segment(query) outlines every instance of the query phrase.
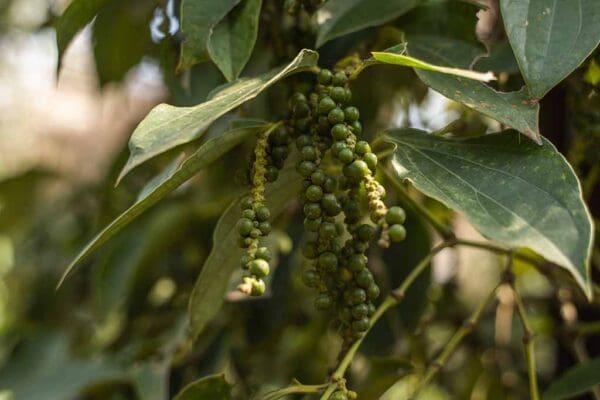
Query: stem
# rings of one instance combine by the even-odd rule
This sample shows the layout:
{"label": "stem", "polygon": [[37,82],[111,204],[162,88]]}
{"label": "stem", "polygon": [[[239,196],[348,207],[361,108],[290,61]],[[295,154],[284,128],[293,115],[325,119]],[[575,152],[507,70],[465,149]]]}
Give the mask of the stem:
{"label": "stem", "polygon": [[424,257],[405,279],[400,286],[392,291],[379,306],[369,321],[369,328],[360,338],[356,340],[348,350],[332,375],[330,379],[330,383],[326,390],[320,398],[322,400],[327,400],[331,394],[339,387],[339,382],[343,380],[344,375],[355,355],[363,340],[375,324],[388,309],[399,304],[404,297],[405,293],[422,272],[426,270],[430,263],[433,257],[443,249],[451,246],[455,243],[452,241],[447,241],[432,249],[428,255]]}
{"label": "stem", "polygon": [[478,248],[490,251],[495,253],[502,254],[512,255],[512,257],[528,263],[535,266],[540,266],[541,263],[539,258],[520,253],[513,252],[514,250],[493,244],[492,243],[469,240],[461,239],[457,239],[454,241],[456,245],[460,245]]}
{"label": "stem", "polygon": [[284,397],[290,394],[300,393],[305,394],[316,393],[320,392],[327,387],[327,384],[315,385],[305,385],[298,383],[281,389],[273,391],[267,394],[260,399],[263,400],[276,400]]}
{"label": "stem", "polygon": [[438,356],[427,369],[424,376],[417,385],[413,392],[411,397],[414,398],[419,392],[421,390],[429,384],[440,370],[444,367],[450,357],[466,336],[470,334],[478,323],[485,310],[493,299],[498,286],[496,286],[477,306],[471,315],[455,333],[446,344]]}
{"label": "stem", "polygon": [[451,228],[439,220],[426,208],[416,201],[409,195],[404,187],[395,176],[388,168],[383,168],[384,172],[396,189],[399,196],[404,200],[421,216],[435,229],[441,237],[447,240],[450,240],[454,238],[454,234]]}
{"label": "stem", "polygon": [[517,311],[524,331],[523,337],[524,349],[527,362],[527,367],[529,379],[529,383],[530,399],[535,400],[539,400],[540,398],[537,381],[536,372],[536,368],[533,337],[535,335],[532,329],[527,315],[525,309],[523,301],[520,295],[514,287],[514,285],[511,285],[514,295],[514,300],[517,307]]}

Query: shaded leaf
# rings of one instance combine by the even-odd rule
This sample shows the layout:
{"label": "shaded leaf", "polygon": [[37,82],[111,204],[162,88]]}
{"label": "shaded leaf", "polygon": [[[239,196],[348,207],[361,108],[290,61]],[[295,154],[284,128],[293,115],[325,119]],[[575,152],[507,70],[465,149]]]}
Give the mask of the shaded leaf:
{"label": "shaded leaf", "polygon": [[73,0],[60,17],[56,21],[54,25],[56,32],[56,37],[58,52],[57,72],[60,69],[62,58],[68,46],[77,33],[83,29],[88,24],[92,21],[95,16],[100,10],[109,0]]}
{"label": "shaded leaf", "polygon": [[157,155],[180,145],[191,141],[201,136],[209,125],[221,116],[255,97],[260,93],[278,81],[293,73],[306,70],[316,65],[318,54],[310,50],[302,50],[294,60],[286,66],[276,69],[255,78],[244,78],[224,87],[219,93],[214,94],[210,100],[193,107],[177,107],[166,104],[161,104],[155,107],[138,126],[133,133],[129,142],[130,158],[120,174],[119,180],[136,166]]}
{"label": "shaded leaf", "polygon": [[170,369],[168,363],[160,362],[146,362],[133,367],[130,372],[132,383],[135,389],[139,399],[148,400],[165,400],[169,399],[168,381]]}
{"label": "shaded leaf", "polygon": [[227,80],[230,81],[237,79],[250,57],[257,38],[259,19],[262,2],[262,0],[242,0],[242,2],[231,11],[215,28],[208,42],[208,51],[211,58],[223,73]]}
{"label": "shaded leaf", "polygon": [[71,271],[77,265],[94,250],[113,236],[150,207],[156,203],[193,176],[200,170],[206,167],[241,142],[249,135],[261,129],[254,127],[252,128],[239,128],[228,131],[207,141],[193,154],[181,163],[176,170],[169,168],[161,174],[161,178],[156,180],[153,187],[144,188],[145,195],[115,219],[84,247],[67,268],[58,285],[59,287]]}
{"label": "shaded leaf", "polygon": [[567,1],[545,0],[501,0],[500,5],[506,31],[523,76],[532,97],[539,99],[583,62],[600,43],[600,2],[596,0],[573,0]]}
{"label": "shaded leaf", "polygon": [[485,56],[478,59],[474,66],[475,70],[483,71],[506,72],[506,73],[515,74],[519,73],[519,68],[512,50],[508,41],[503,41],[491,44],[489,48],[489,53]]}
{"label": "shaded leaf", "polygon": [[318,12],[319,29],[317,34],[316,47],[319,47],[328,41],[335,38],[370,27],[375,26],[391,21],[415,7],[420,3],[420,0],[328,0],[325,4]]}
{"label": "shaded leaf", "polygon": [[184,388],[175,396],[173,400],[224,400],[231,399],[231,390],[232,386],[226,381],[224,375],[220,374],[221,375],[213,375],[202,378],[191,383]]}
{"label": "shaded leaf", "polygon": [[[499,92],[482,82],[472,80],[431,71],[414,69],[418,76],[425,84],[449,98],[499,121],[504,124],[521,132],[541,145],[538,123],[539,104],[530,102],[527,92],[523,89],[517,92]],[[408,53],[413,56],[434,64],[460,68],[468,68],[475,57],[481,54],[480,49],[465,42],[441,37],[425,36],[410,36],[408,40]]]}
{"label": "shaded leaf", "polygon": [[385,136],[397,146],[393,160],[393,166],[399,177],[410,179],[418,189],[453,209],[464,213],[467,218],[482,234],[495,241],[514,248],[528,247],[553,262],[566,268],[588,296],[591,290],[589,264],[592,234],[591,220],[581,196],[580,185],[571,167],[550,142],[544,139],[542,147],[523,140],[517,132],[510,131],[463,140],[439,138],[414,129],[390,130]]}
{"label": "shaded leaf", "polygon": [[[189,308],[191,331],[194,338],[200,334],[206,325],[217,315],[223,302],[223,298],[227,290],[231,275],[239,265],[241,251],[237,245],[238,233],[236,226],[241,214],[240,204],[238,199],[222,214],[213,234],[213,247],[196,282],[190,298]],[[278,180],[271,184],[267,185],[266,194],[266,202],[270,209],[273,218],[283,211],[285,204],[299,192],[301,180],[291,162],[288,161],[288,166],[281,171]]]}
{"label": "shaded leaf", "polygon": [[197,63],[204,61],[208,59],[207,45],[211,34],[214,28],[240,1],[241,0],[183,0],[181,4],[181,30],[186,37],[181,46],[181,55],[179,68],[187,68]]}
{"label": "shaded leaf", "polygon": [[570,399],[577,395],[584,393],[592,389],[596,385],[600,385],[600,358],[597,358],[575,366],[568,370],[556,380],[554,381],[543,395],[543,400],[555,400]]}

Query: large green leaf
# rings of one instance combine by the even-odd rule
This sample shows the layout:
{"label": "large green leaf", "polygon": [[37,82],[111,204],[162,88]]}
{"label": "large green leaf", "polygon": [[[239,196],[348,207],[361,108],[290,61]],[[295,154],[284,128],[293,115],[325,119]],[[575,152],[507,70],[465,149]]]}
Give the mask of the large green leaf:
{"label": "large green leaf", "polygon": [[[499,92],[482,82],[431,71],[415,69],[416,73],[424,83],[445,96],[493,118],[509,127],[516,129],[540,144],[541,142],[538,126],[539,104],[531,102],[525,89],[520,91],[507,93]],[[479,48],[462,41],[434,36],[408,36],[408,51],[410,55],[434,64],[458,68],[469,68],[470,64],[481,52]]]}
{"label": "large green leaf", "polygon": [[600,0],[500,0],[501,10],[507,34],[532,98],[539,99],[584,61],[600,42]]}
{"label": "large green leaf", "polygon": [[[223,302],[223,297],[226,293],[231,276],[239,264],[241,252],[237,244],[238,234],[236,226],[241,214],[239,200],[233,203],[222,215],[213,234],[213,247],[196,282],[190,298],[189,309],[191,330],[193,337],[197,337],[203,330],[207,323],[211,321],[218,313]],[[282,170],[278,179],[273,184],[267,185],[266,194],[267,203],[271,211],[271,216],[276,217],[284,208],[285,204],[299,192],[301,180],[292,164]]]}
{"label": "large green leaf", "polygon": [[181,46],[180,68],[187,68],[199,62],[205,61],[208,57],[207,47],[209,38],[214,28],[240,1],[241,0],[182,0],[181,7],[181,30],[186,37]]}
{"label": "large green leaf", "polygon": [[57,70],[60,68],[63,55],[66,49],[76,34],[92,21],[94,17],[99,11],[109,0],[73,0],[60,17],[56,21],[54,25],[56,32],[56,37],[58,52],[58,57]]}
{"label": "large green leaf", "polygon": [[132,169],[151,158],[184,143],[189,142],[200,137],[208,126],[221,116],[254,97],[278,81],[293,73],[306,70],[316,65],[318,54],[310,50],[302,50],[292,62],[285,66],[273,70],[258,77],[241,79],[227,86],[209,100],[196,106],[190,107],[177,107],[166,104],[161,104],[155,107],[138,126],[133,133],[129,142],[130,156],[128,161],[120,175],[119,180]]}
{"label": "large green leaf", "polygon": [[405,13],[418,5],[421,0],[328,0],[324,6],[318,11],[319,30],[318,30],[316,46],[319,47],[326,42],[337,37],[366,28],[382,24],[390,21]]}
{"label": "large green leaf", "polygon": [[237,79],[250,57],[256,41],[258,30],[260,10],[261,10],[262,0],[241,0],[243,1],[223,19],[215,28],[208,42],[208,51],[211,58],[223,73],[229,82]]}
{"label": "large green leaf", "polygon": [[548,140],[544,139],[541,147],[525,140],[514,130],[462,140],[440,138],[417,130],[405,129],[388,131],[386,137],[397,146],[393,160],[393,166],[399,177],[410,179],[418,189],[455,210],[462,212],[482,234],[495,241],[514,248],[529,247],[549,260],[566,268],[589,296],[591,292],[589,264],[592,238],[592,223],[581,194],[581,189],[576,176],[567,162]]}
{"label": "large green leaf", "polygon": [[231,391],[232,387],[225,379],[224,375],[213,375],[202,378],[191,383],[184,388],[175,396],[173,400],[227,400],[231,399]]}
{"label": "large green leaf", "polygon": [[193,176],[200,170],[205,168],[235,146],[240,143],[250,134],[258,131],[264,127],[254,127],[239,128],[228,131],[209,140],[205,143],[193,154],[174,168],[167,168],[158,178],[153,180],[153,184],[145,188],[142,194],[135,203],[116,218],[85,246],[67,268],[59,283],[59,287],[72,270],[72,269],[94,250],[113,236],[150,207],[156,203]]}
{"label": "large green leaf", "polygon": [[590,361],[574,366],[553,382],[543,395],[543,400],[554,400],[571,399],[578,395],[590,390],[596,385],[600,385],[600,357]]}

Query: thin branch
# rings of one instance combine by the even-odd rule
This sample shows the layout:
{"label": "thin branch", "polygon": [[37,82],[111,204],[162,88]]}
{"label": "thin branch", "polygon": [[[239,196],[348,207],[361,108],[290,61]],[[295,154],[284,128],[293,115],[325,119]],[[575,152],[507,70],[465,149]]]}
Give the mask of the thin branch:
{"label": "thin branch", "polygon": [[268,393],[261,398],[261,400],[276,400],[284,397],[290,394],[303,394],[318,393],[322,391],[329,386],[327,384],[315,385],[305,385],[300,383],[296,381],[291,385],[284,388],[273,391]]}
{"label": "thin branch", "polygon": [[540,398],[537,381],[535,356],[534,347],[534,332],[531,327],[524,305],[522,298],[515,288],[513,283],[511,286],[513,290],[515,303],[517,307],[517,311],[524,331],[523,337],[524,349],[527,362],[527,367],[529,379],[530,400],[539,400]]}

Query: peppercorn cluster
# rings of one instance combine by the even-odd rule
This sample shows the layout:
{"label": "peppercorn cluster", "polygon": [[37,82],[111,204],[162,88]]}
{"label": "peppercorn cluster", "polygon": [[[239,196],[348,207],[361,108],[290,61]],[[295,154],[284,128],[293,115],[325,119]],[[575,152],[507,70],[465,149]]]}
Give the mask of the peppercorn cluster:
{"label": "peppercorn cluster", "polygon": [[[297,171],[304,179],[304,191],[301,197],[304,215],[304,227],[309,237],[303,248],[303,254],[307,260],[303,273],[303,282],[318,292],[314,303],[316,308],[333,312],[346,343],[350,343],[369,329],[369,318],[375,311],[374,302],[381,293],[368,266],[367,252],[379,229],[381,233],[380,244],[387,245],[389,240],[399,241],[404,239],[404,211],[398,206],[388,210],[383,201],[385,190],[374,178],[378,160],[367,141],[357,140],[362,131],[359,110],[350,104],[351,95],[346,74],[342,70],[334,73],[324,68],[318,74],[317,83],[310,94],[295,93],[291,99],[291,129],[300,158],[296,166]],[[365,221],[370,213],[371,222]]]}

